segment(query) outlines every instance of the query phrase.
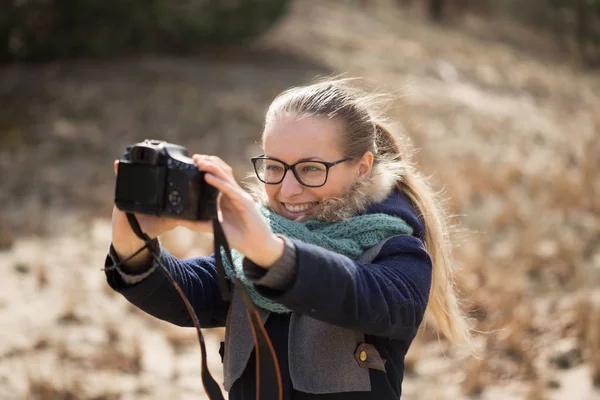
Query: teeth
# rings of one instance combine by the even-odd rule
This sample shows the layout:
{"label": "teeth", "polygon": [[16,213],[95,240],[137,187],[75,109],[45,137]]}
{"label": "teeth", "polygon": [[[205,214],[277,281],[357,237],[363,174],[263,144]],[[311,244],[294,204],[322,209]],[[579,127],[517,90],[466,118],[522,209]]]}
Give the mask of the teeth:
{"label": "teeth", "polygon": [[299,213],[304,212],[314,207],[314,203],[309,203],[311,204],[297,205],[299,206],[290,205],[286,204],[284,205],[287,210],[294,213]]}

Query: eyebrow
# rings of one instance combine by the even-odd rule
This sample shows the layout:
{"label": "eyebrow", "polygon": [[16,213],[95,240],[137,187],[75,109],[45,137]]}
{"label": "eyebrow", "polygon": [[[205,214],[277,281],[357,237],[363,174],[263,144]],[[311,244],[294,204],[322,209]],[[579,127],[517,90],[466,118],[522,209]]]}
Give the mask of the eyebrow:
{"label": "eyebrow", "polygon": [[[319,157],[306,157],[308,158],[303,158],[299,159],[293,163],[289,163],[291,164],[298,163],[296,162],[315,161],[325,161],[321,158]],[[270,158],[277,160],[284,161],[279,158],[270,156],[265,154],[265,157]]]}
{"label": "eyebrow", "polygon": [[297,162],[310,161],[323,161],[323,159],[319,157],[311,157],[307,158],[303,158],[298,160]]}

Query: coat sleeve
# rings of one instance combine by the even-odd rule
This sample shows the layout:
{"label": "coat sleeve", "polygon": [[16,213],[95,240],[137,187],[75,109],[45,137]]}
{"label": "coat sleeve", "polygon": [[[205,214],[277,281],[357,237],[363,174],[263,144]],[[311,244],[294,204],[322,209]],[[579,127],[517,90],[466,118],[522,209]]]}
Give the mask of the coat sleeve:
{"label": "coat sleeve", "polygon": [[399,339],[408,339],[414,337],[423,318],[428,301],[431,282],[432,265],[431,260],[421,240],[408,234],[391,238],[383,247],[371,264],[361,264],[347,257],[316,246],[293,239],[296,250],[296,277],[290,288],[284,291],[278,291],[262,286],[256,287],[264,295],[296,312],[305,313],[318,320],[368,334]]}
{"label": "coat sleeve", "polygon": [[[229,302],[223,301],[221,296],[214,256],[193,258],[184,260],[180,260],[161,247],[160,254],[160,260],[180,287],[192,306],[199,319],[202,328],[220,327],[225,325]],[[193,326],[193,322],[183,301],[175,289],[167,279],[162,269],[157,267],[144,279],[138,283],[131,285],[126,283],[115,269],[109,268],[118,262],[116,255],[109,251],[105,264],[107,281],[110,287],[122,295],[131,303],[145,312],[159,319],[181,326]]]}

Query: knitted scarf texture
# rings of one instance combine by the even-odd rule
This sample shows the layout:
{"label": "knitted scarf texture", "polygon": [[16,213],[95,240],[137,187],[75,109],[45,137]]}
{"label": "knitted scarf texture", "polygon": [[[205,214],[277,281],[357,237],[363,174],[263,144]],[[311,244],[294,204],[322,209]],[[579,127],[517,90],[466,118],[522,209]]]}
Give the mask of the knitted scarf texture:
{"label": "knitted scarf texture", "polygon": [[[313,220],[298,222],[287,219],[271,211],[263,205],[258,208],[267,220],[273,232],[290,238],[313,244],[346,256],[354,260],[358,259],[364,251],[386,238],[397,235],[406,234],[412,234],[412,228],[402,219],[384,214],[369,214],[353,216],[337,222],[330,223]],[[291,311],[282,305],[266,298],[258,293],[251,282],[244,276],[242,264],[244,255],[232,249],[233,267],[228,263],[223,252],[223,263],[227,274],[229,278],[236,276],[246,288],[252,299],[257,306],[274,313],[287,313]]]}

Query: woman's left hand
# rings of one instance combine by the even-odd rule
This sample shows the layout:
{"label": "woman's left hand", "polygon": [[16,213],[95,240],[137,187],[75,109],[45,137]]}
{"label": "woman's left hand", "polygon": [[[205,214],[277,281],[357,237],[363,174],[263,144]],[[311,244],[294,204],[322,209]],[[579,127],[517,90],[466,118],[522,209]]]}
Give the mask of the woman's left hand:
{"label": "woman's left hand", "polygon": [[[195,154],[192,158],[198,169],[205,172],[205,181],[220,191],[218,206],[218,217],[230,246],[243,254],[257,265],[267,268],[273,264],[284,252],[284,243],[282,239],[273,233],[267,222],[256,206],[252,197],[237,184],[233,174],[232,168],[219,157]],[[190,229],[203,232],[212,231],[212,224],[205,222],[194,222],[182,224]]]}

